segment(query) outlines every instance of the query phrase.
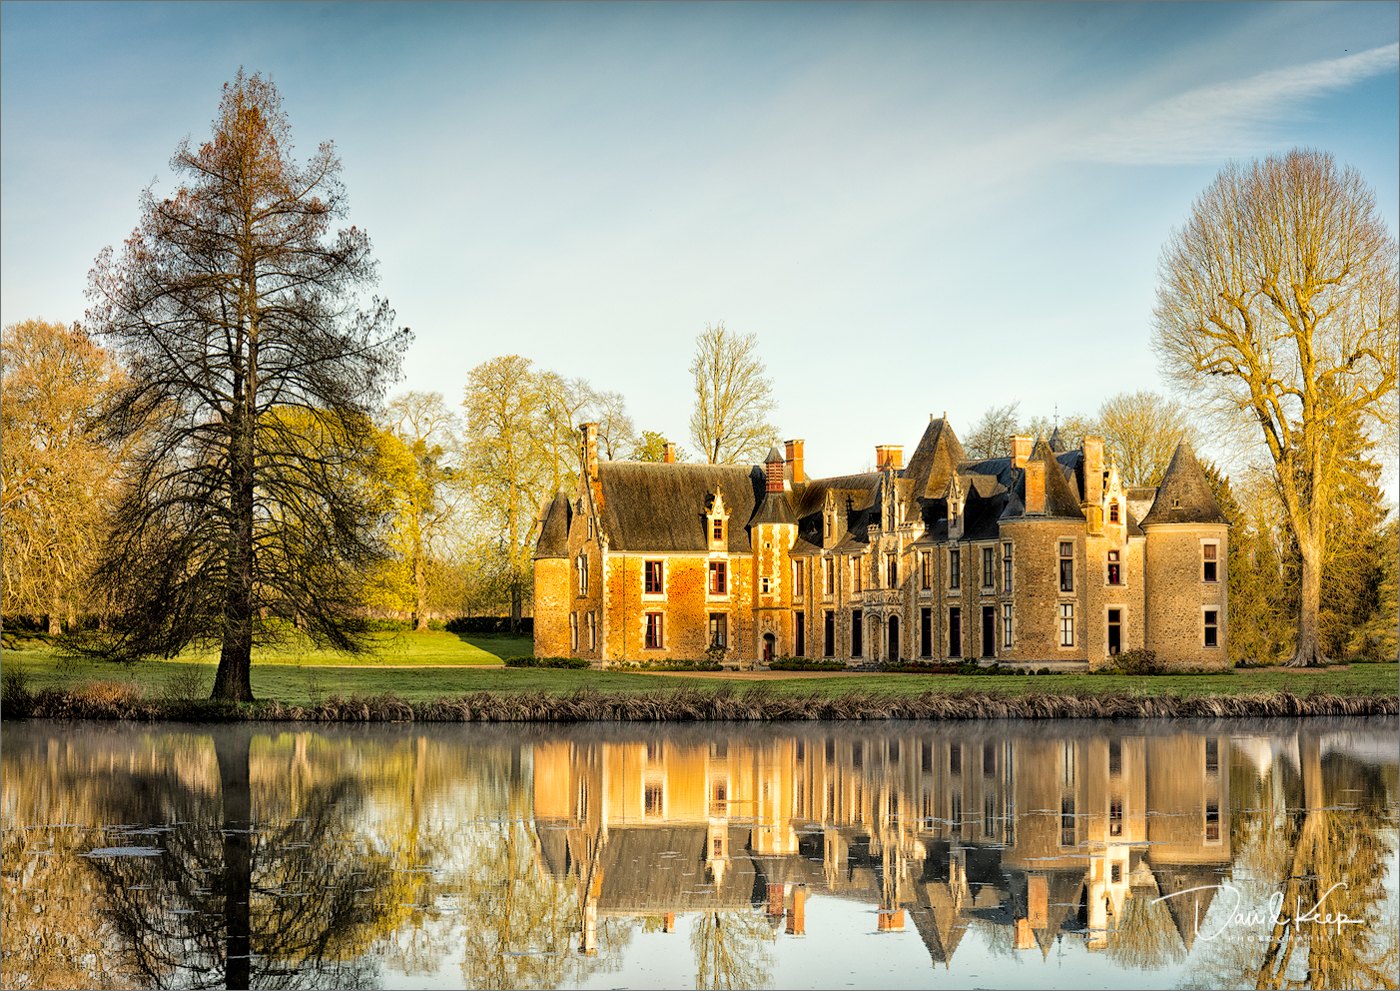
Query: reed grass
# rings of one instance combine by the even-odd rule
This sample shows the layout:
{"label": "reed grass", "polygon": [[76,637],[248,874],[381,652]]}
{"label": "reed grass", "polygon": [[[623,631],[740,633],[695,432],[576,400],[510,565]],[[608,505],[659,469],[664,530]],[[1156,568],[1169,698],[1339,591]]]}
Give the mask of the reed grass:
{"label": "reed grass", "polygon": [[861,720],[1116,719],[1395,715],[1400,712],[1400,697],[1382,694],[1343,696],[1318,691],[1302,696],[1285,691],[1227,695],[1146,695],[1122,691],[1063,694],[966,690],[955,692],[926,691],[917,695],[855,690],[842,695],[782,693],[761,682],[742,689],[723,682],[713,689],[688,686],[644,692],[477,692],[413,703],[389,692],[371,696],[334,696],[307,705],[287,705],[274,700],[247,706],[177,698],[167,693],[147,698],[127,682],[91,681],[66,690],[48,688],[26,698],[7,693],[4,715],[65,719],[138,719],[263,720],[399,722],[663,722]]}

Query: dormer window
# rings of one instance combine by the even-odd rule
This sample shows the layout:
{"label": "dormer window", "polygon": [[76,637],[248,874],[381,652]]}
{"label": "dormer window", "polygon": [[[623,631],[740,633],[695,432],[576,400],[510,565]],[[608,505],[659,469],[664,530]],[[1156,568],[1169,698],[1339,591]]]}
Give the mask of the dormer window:
{"label": "dormer window", "polygon": [[712,523],[712,540],[719,543],[724,541],[724,519],[716,517]]}
{"label": "dormer window", "polygon": [[1110,504],[1109,513],[1109,521],[1116,524],[1120,522],[1120,514],[1119,503],[1115,500]]}

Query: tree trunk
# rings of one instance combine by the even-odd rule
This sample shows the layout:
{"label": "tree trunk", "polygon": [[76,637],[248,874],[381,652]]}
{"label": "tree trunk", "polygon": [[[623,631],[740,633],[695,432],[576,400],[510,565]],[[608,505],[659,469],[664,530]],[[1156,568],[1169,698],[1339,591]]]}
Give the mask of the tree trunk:
{"label": "tree trunk", "polygon": [[520,583],[517,581],[512,584],[511,591],[512,598],[511,603],[511,613],[510,628],[512,633],[518,633],[521,625],[522,611],[522,596]]}
{"label": "tree trunk", "polygon": [[230,989],[249,989],[251,981],[251,929],[252,817],[249,757],[252,731],[246,727],[215,734],[215,750],[220,775],[223,825],[223,886],[225,941],[225,986]]}
{"label": "tree trunk", "polygon": [[233,519],[230,525],[230,547],[222,651],[210,699],[243,702],[254,702],[250,680],[253,614],[253,544],[254,488],[251,427],[245,419],[233,425],[232,452],[235,464],[232,470]]}
{"label": "tree trunk", "polygon": [[1330,661],[1323,652],[1319,634],[1320,584],[1323,555],[1320,539],[1305,539],[1299,534],[1298,544],[1302,562],[1300,608],[1294,654],[1285,664],[1290,667],[1310,667],[1327,665]]}
{"label": "tree trunk", "polygon": [[428,624],[426,600],[426,575],[421,553],[415,553],[414,560],[415,595],[414,626],[415,630],[422,631],[428,629]]}

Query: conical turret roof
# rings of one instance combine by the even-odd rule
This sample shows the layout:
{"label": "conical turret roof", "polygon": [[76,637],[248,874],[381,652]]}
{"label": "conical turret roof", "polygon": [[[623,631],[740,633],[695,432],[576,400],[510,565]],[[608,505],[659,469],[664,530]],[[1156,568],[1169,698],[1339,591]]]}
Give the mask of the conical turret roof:
{"label": "conical turret roof", "polygon": [[1214,497],[1207,479],[1188,443],[1182,441],[1178,445],[1160,485],[1151,509],[1141,521],[1142,526],[1172,523],[1229,524]]}

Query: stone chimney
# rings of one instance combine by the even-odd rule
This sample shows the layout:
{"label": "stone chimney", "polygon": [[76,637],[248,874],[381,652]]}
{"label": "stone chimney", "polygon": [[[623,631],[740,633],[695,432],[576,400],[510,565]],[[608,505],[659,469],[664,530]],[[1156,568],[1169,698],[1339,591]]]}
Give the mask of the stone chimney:
{"label": "stone chimney", "polygon": [[598,474],[598,423],[582,423],[579,428],[582,435],[582,467],[584,476],[591,481],[596,481]]}
{"label": "stone chimney", "polygon": [[785,463],[783,458],[774,445],[771,449],[765,461],[766,493],[784,493],[784,471]]}
{"label": "stone chimney", "polygon": [[1032,451],[1032,437],[1019,435],[1012,437],[1012,455],[1016,468],[1024,468]]}
{"label": "stone chimney", "polygon": [[786,464],[791,470],[791,480],[793,484],[800,484],[805,482],[804,463],[804,440],[800,439],[786,440]]}
{"label": "stone chimney", "polygon": [[1025,462],[1023,468],[1025,475],[1025,513],[1044,515],[1046,502],[1045,487],[1045,480],[1046,462],[1037,460]]}
{"label": "stone chimney", "polygon": [[676,444],[672,442],[666,442],[664,448],[663,461],[666,463],[676,463]]}
{"label": "stone chimney", "polygon": [[882,471],[889,467],[897,470],[903,467],[902,452],[902,445],[876,445],[876,464],[877,470]]}
{"label": "stone chimney", "polygon": [[801,935],[805,934],[805,910],[806,890],[804,886],[800,886],[793,889],[793,907],[787,910],[786,921],[786,932],[790,934]]}
{"label": "stone chimney", "polygon": [[1084,502],[1096,506],[1101,505],[1103,497],[1104,468],[1103,463],[1103,438],[1098,436],[1087,436],[1083,439],[1084,473]]}

